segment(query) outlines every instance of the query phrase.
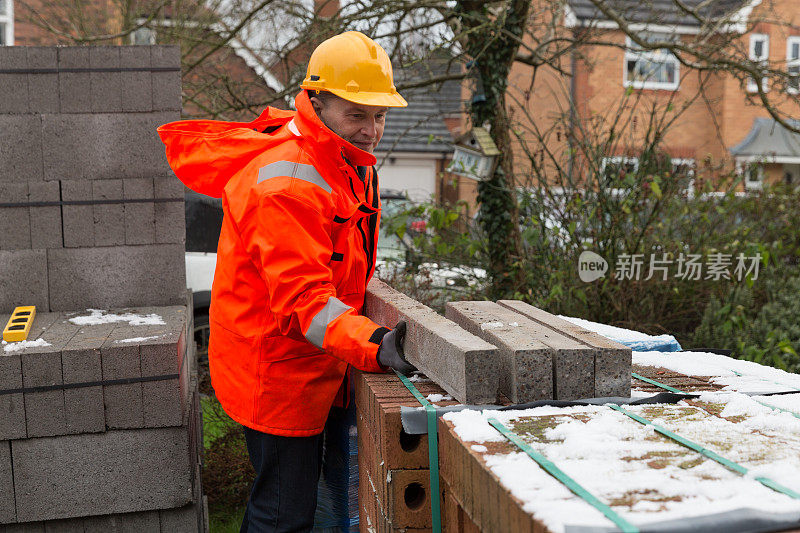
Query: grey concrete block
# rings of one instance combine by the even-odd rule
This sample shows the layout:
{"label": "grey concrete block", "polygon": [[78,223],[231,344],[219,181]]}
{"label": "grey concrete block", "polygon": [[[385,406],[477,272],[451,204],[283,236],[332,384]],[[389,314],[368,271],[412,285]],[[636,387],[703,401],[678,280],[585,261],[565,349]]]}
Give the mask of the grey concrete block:
{"label": "grey concrete block", "polygon": [[41,310],[49,310],[48,275],[46,261],[47,254],[46,250],[15,250],[13,251],[0,251],[0,312],[11,313],[15,307],[22,305],[34,305]]}
{"label": "grey concrete block", "polygon": [[[112,246],[125,244],[125,219],[124,204],[120,203],[95,204],[93,208],[94,240],[95,246]],[[92,192],[94,201],[115,200],[123,200],[123,179],[106,179],[104,180],[92,180]]]}
{"label": "grey concrete block", "polygon": [[147,112],[153,110],[152,99],[152,88],[150,68],[150,46],[128,46],[120,48],[121,60],[121,67],[126,68],[143,68],[149,70],[137,72],[122,72],[123,83],[122,87],[123,95],[123,111]]}
{"label": "grey concrete block", "polygon": [[0,181],[14,181],[18,182],[39,181],[43,180],[42,153],[42,118],[38,115],[0,115],[0,167],[3,171],[0,175]]}
{"label": "grey concrete block", "polygon": [[515,403],[521,403],[554,398],[554,350],[544,341],[547,334],[544,327],[492,302],[447,302],[446,317],[471,333],[498,347],[501,355],[499,390]]}
{"label": "grey concrete block", "polygon": [[6,441],[0,441],[0,488],[0,520],[0,524],[16,522],[16,506],[14,498],[13,481],[10,442]]}
{"label": "grey concrete block", "polygon": [[153,72],[151,77],[152,81],[152,106],[154,110],[165,111],[180,111],[182,103],[181,84],[181,71],[173,72]]}
{"label": "grey concrete block", "polygon": [[0,113],[5,114],[23,114],[30,112],[28,94],[28,74],[22,73],[0,73]]}
{"label": "grey concrete block", "polygon": [[[31,247],[35,249],[48,248],[59,248],[63,246],[62,215],[60,206],[47,206],[43,207],[29,207],[30,219]],[[28,183],[29,193],[29,201],[34,202],[51,202],[60,200],[60,183],[53,181],[48,182],[32,182]]]}
{"label": "grey concrete block", "polygon": [[[62,351],[62,370],[65,384],[96,382],[102,381],[101,347],[115,326],[111,324],[82,326]],[[101,432],[106,429],[103,390],[102,385],[64,390],[66,425],[66,433],[71,434]]]}
{"label": "grey concrete block", "polygon": [[[92,205],[62,205],[63,237],[64,246],[68,248],[87,247],[94,247],[94,218]],[[93,197],[92,182],[88,180],[65,180],[60,182],[61,186],[61,196],[63,201],[90,201]]]}
{"label": "grey concrete block", "polygon": [[183,408],[181,400],[181,388],[178,379],[157,381],[142,383],[143,393],[143,406],[144,426],[152,428],[157,427],[164,427],[181,426],[183,421]]}
{"label": "grey concrete block", "polygon": [[185,251],[182,244],[166,245],[126,246],[117,247],[52,249],[47,251],[47,266],[51,296],[50,304],[52,310],[69,310],[91,308],[107,308],[142,305],[177,305],[182,303],[185,289]]}
{"label": "grey concrete block", "polygon": [[497,395],[500,363],[500,354],[496,347],[468,332],[424,305],[393,289],[384,283],[373,278],[368,287],[365,303],[365,315],[381,325],[393,328],[400,319],[406,319],[408,330],[405,343],[405,354],[410,362],[416,366],[459,401],[463,403],[494,403]]}
{"label": "grey concrete block", "polygon": [[27,56],[23,47],[8,47],[0,48],[0,69],[23,69],[27,68]]}
{"label": "grey concrete block", "polygon": [[181,55],[180,46],[176,45],[156,45],[150,47],[151,66],[157,68],[181,68]]}
{"label": "grey concrete block", "polygon": [[630,348],[610,340],[604,337],[523,302],[515,300],[500,300],[499,304],[526,316],[531,319],[548,326],[588,346],[592,347],[595,351],[595,389],[594,393],[595,397],[630,396],[631,366],[632,353]]}
{"label": "grey concrete block", "polygon": [[[123,108],[122,99],[122,74],[118,72],[91,72],[90,75],[92,112],[99,113],[108,113],[121,112]],[[120,47],[112,46],[91,46],[89,52],[89,60],[91,68],[120,68]]]}
{"label": "grey concrete block", "polygon": [[[26,113],[29,111],[28,102],[27,74],[13,74],[0,74],[0,114]],[[2,58],[0,56],[0,69],[25,69],[28,67],[27,62],[27,55],[24,48],[8,47],[3,50]]]}
{"label": "grey concrete block", "polygon": [[125,46],[120,48],[121,66],[124,68],[136,68],[149,69],[151,65],[151,46]]}
{"label": "grey concrete block", "polygon": [[[0,250],[31,249],[30,212],[29,207],[16,207],[12,208],[0,208]],[[0,202],[7,203],[27,203],[29,198],[28,183],[20,182],[0,182]]]}
{"label": "grey concrete block", "polygon": [[[0,396],[0,441],[26,438],[26,430],[24,400],[23,392]],[[22,372],[20,356],[14,353],[9,354],[0,354],[0,390],[22,389]],[[3,318],[2,327],[6,326],[7,316]]]}
{"label": "grey concrete block", "polygon": [[200,504],[192,504],[176,509],[168,509],[159,511],[161,527],[161,531],[167,531],[177,533],[195,533],[202,531],[200,526],[202,509]]}
{"label": "grey concrete block", "polygon": [[[60,105],[59,100],[59,90],[58,73],[31,73],[27,74],[29,109],[31,113],[58,113]],[[56,47],[40,47],[26,47],[28,66],[32,69],[56,69],[58,62]]]}
{"label": "grey concrete block", "polygon": [[[161,243],[185,243],[185,202],[160,202],[155,204],[155,220],[156,242]],[[154,178],[154,193],[156,198],[183,199],[185,194],[185,187],[176,177],[171,176],[164,178]]]}
{"label": "grey concrete block", "polygon": [[111,431],[103,433],[63,436],[56,438],[31,439],[12,442],[12,459],[19,521],[61,519],[91,515],[99,510],[111,514],[180,507],[191,502],[191,477],[192,467],[189,463],[188,438],[186,427],[173,428]]}
{"label": "grey concrete block", "polygon": [[127,513],[83,518],[84,528],[84,533],[106,533],[110,532],[119,533],[162,533],[158,511],[151,511],[147,512]]}
{"label": "grey concrete block", "polygon": [[[38,338],[47,341],[48,346],[33,347],[20,350],[24,388],[28,388],[63,384],[61,352],[78,330],[78,326],[70,323],[62,314]],[[66,434],[66,420],[64,402],[64,390],[55,390],[24,393],[27,433],[28,438],[61,435]]]}
{"label": "grey concrete block", "polygon": [[[152,244],[156,242],[155,231],[155,210],[153,202],[138,203],[128,203],[124,204],[125,218],[125,244]],[[152,178],[130,178],[123,180],[123,191],[125,199],[154,199],[154,187]]]}
{"label": "grey concrete block", "polygon": [[154,108],[153,101],[153,95],[155,91],[152,83],[151,72],[122,72],[122,109],[126,112],[148,112],[158,108]]}
{"label": "grey concrete block", "polygon": [[158,126],[180,118],[178,112],[157,112],[152,113],[90,114],[42,115],[42,134],[44,141],[44,171],[46,179],[97,179],[165,176],[169,171],[164,149],[156,130]]}
{"label": "grey concrete block", "polygon": [[[135,337],[137,333],[132,333],[133,326],[118,324],[105,341],[101,350],[101,356],[103,376],[104,381],[120,379],[141,377],[141,370],[139,348],[137,343],[121,343],[117,341]],[[105,407],[106,428],[140,428],[144,426],[143,407],[143,392],[142,383],[116,385],[104,385],[103,392]]]}
{"label": "grey concrete block", "polygon": [[[59,79],[60,113],[88,113],[92,111],[91,85],[91,77],[89,72],[63,72],[58,73]],[[71,46],[58,48],[58,69],[83,68],[88,68],[90,64],[89,53],[90,47]]]}

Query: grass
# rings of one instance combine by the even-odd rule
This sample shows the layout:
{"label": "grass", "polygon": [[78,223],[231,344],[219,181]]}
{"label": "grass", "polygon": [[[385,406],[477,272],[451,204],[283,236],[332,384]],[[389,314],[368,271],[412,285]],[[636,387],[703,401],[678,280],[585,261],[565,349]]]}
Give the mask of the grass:
{"label": "grass", "polygon": [[254,475],[249,459],[241,426],[226,415],[213,395],[202,396],[205,461],[203,477],[204,488],[208,498],[209,510],[209,528],[211,533],[234,533],[239,531],[245,509],[248,494]]}

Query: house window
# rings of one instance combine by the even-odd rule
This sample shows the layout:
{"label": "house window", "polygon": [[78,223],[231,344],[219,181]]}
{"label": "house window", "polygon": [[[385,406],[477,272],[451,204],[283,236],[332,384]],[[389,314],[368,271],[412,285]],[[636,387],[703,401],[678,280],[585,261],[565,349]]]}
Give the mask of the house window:
{"label": "house window", "polygon": [[[769,36],[765,34],[751,34],[750,39],[749,57],[753,62],[766,66],[769,54]],[[749,78],[747,82],[747,92],[758,92],[758,86],[753,78]],[[768,89],[768,77],[761,77],[761,84],[762,90],[766,92]]]}
{"label": "house window", "polygon": [[743,170],[745,181],[744,181],[746,189],[761,189],[762,187],[764,170],[763,164],[757,161],[745,162]]}
{"label": "house window", "polygon": [[787,71],[790,77],[789,77],[787,85],[787,91],[791,94],[797,94],[800,90],[800,36],[795,36],[787,38]]}
{"label": "house window", "polygon": [[634,174],[638,171],[639,161],[637,157],[624,157],[617,156],[613,157],[606,157],[601,160],[600,174],[604,184],[608,186],[621,181],[629,174]]}
{"label": "house window", "polygon": [[[629,87],[649,89],[656,89],[677,90],[680,78],[679,63],[676,57],[665,49],[651,50],[644,49],[628,37],[626,41],[624,86]],[[675,37],[667,34],[651,33],[646,33],[641,36],[646,42],[658,42],[673,41]]]}
{"label": "house window", "polygon": [[684,186],[683,189],[684,194],[691,195],[694,193],[695,173],[696,164],[694,159],[684,158],[671,158],[671,171],[674,178],[681,181]]}
{"label": "house window", "polygon": [[10,46],[14,44],[13,11],[13,0],[0,0],[0,46]]}

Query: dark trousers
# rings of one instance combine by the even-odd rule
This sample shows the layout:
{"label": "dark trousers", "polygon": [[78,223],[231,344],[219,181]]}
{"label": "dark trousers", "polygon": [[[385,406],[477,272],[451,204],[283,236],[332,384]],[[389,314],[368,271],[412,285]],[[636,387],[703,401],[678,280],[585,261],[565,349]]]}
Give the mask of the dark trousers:
{"label": "dark trousers", "polygon": [[248,451],[256,476],[247,506],[240,533],[306,532],[312,530],[317,499],[317,486],[321,470],[323,443],[323,434],[307,437],[286,437],[267,434],[245,427],[245,435]]}

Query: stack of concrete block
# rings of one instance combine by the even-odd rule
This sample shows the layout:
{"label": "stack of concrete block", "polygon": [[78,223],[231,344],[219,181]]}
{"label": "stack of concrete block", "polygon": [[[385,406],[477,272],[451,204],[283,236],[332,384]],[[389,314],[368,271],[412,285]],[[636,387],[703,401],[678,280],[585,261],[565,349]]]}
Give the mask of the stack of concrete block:
{"label": "stack of concrete block", "polygon": [[[0,482],[10,490],[0,491],[0,529],[39,526],[53,528],[65,519],[87,524],[86,531],[100,531],[102,521],[135,525],[141,520],[156,520],[155,524],[175,524],[169,531],[205,531],[201,478],[202,442],[194,347],[190,334],[191,320],[185,305],[168,307],[130,308],[103,313],[37,313],[25,348],[10,343],[0,347],[0,410],[9,415],[0,419]],[[0,315],[0,321],[6,322],[10,315]],[[135,325],[142,322],[161,322],[148,325]]]}
{"label": "stack of concrete block", "polygon": [[26,343],[0,346],[0,529],[4,531],[139,531],[194,532],[207,530],[202,483],[202,427],[195,363],[191,295],[186,293],[184,251],[184,188],[170,171],[156,130],[159,125],[181,118],[180,53],[177,46],[128,47],[0,47],[0,213],[0,320],[4,323],[17,305],[35,305],[38,311]]}
{"label": "stack of concrete block", "polygon": [[185,287],[184,254],[185,230],[182,184],[171,173],[156,128],[160,125],[180,118],[181,100],[179,47],[173,46],[96,47],[0,47],[0,193],[0,310],[6,311],[21,303],[37,306],[40,311],[66,311],[91,307],[114,307],[182,304]]}

